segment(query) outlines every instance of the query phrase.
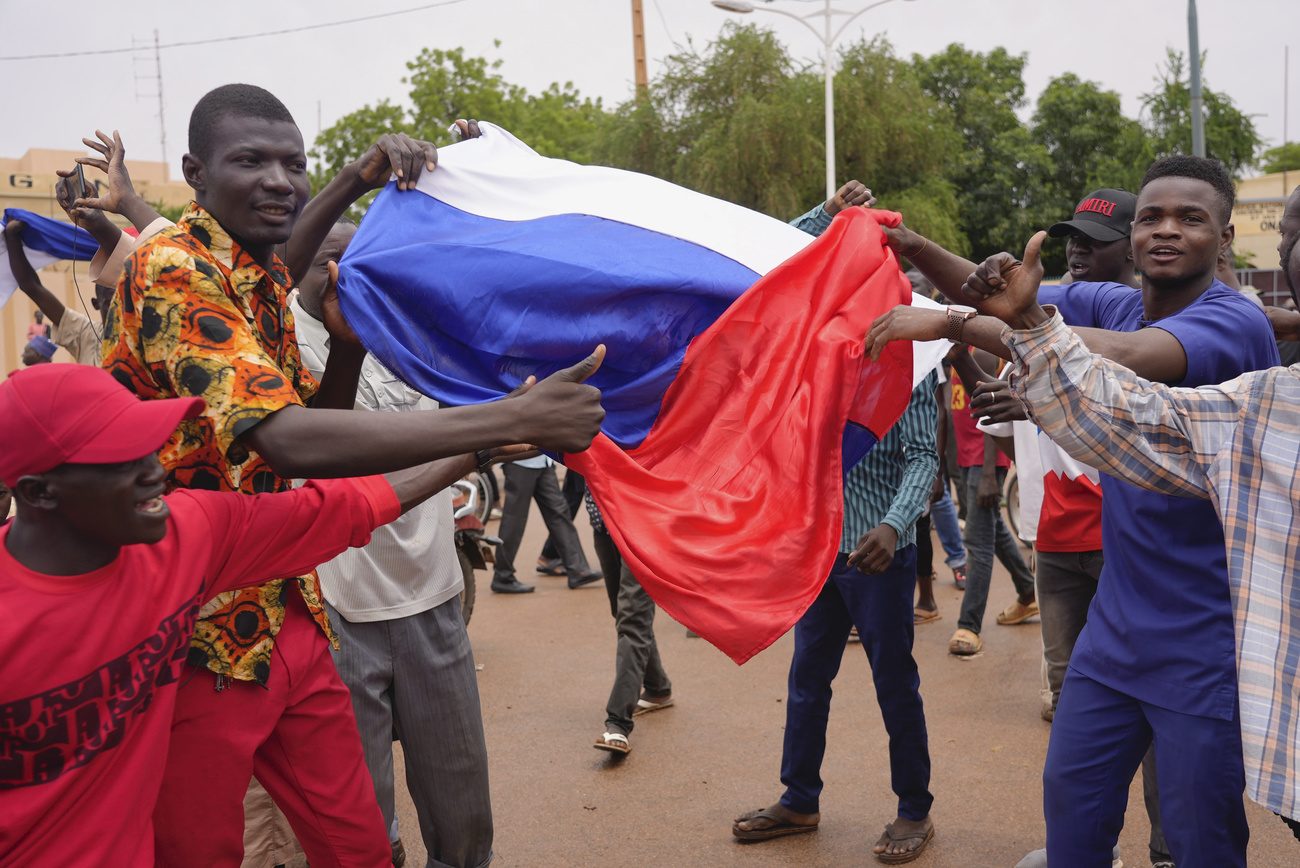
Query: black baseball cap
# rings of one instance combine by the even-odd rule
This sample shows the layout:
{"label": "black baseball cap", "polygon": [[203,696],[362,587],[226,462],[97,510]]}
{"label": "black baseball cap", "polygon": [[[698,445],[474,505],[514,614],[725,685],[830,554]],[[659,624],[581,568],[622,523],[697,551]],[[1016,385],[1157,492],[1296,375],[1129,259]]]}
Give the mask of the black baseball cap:
{"label": "black baseball cap", "polygon": [[1048,230],[1049,237],[1057,238],[1072,234],[1079,233],[1099,242],[1110,242],[1129,237],[1132,223],[1135,218],[1137,197],[1131,193],[1118,189],[1104,188],[1091,193],[1078,204],[1073,219],[1052,225]]}

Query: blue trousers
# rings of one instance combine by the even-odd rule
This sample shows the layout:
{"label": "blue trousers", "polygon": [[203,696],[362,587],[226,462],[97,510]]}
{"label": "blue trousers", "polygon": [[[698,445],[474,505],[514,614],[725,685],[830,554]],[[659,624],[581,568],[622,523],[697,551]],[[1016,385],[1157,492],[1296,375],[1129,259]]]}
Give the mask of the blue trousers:
{"label": "blue trousers", "polygon": [[898,816],[919,821],[927,816],[934,798],[929,791],[930,759],[918,669],[912,653],[914,631],[913,602],[916,578],[914,545],[900,550],[884,573],[870,576],[847,564],[847,555],[840,553],[819,596],[796,625],[794,654],[790,670],[781,779],[786,788],[780,804],[797,813],[817,813],[823,783],[819,773],[825,751],[832,682],[838,672],[852,625],[857,627],[871,667],[879,706],[888,733],[892,788],[899,799]]}
{"label": "blue trousers", "polygon": [[1160,787],[1160,812],[1170,853],[1178,868],[1225,868],[1245,865],[1249,833],[1243,803],[1244,769],[1238,716],[1225,720],[1183,714],[1154,706],[1098,683],[1070,667],[1067,672],[1053,724],[1044,771],[1044,811],[1047,828],[1048,864],[1087,868],[1110,868],[1113,848],[1122,829],[1130,782],[1153,741]]}

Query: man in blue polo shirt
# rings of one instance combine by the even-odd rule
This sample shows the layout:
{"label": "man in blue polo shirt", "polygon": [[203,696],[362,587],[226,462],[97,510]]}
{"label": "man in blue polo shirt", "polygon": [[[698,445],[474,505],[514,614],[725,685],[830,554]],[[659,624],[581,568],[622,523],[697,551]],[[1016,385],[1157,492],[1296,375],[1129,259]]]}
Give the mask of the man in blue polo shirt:
{"label": "man in blue polo shirt", "polygon": [[[1223,531],[1209,503],[1151,493],[1103,476],[1103,545],[1106,561],[1087,622],[1074,648],[1053,727],[1043,780],[1050,866],[1108,866],[1122,824],[1129,782],[1149,745],[1154,741],[1166,838],[1178,867],[1244,866],[1248,832],[1242,800],[1244,777],[1238,710],[1233,626]],[[1235,196],[1231,179],[1217,161],[1180,155],[1155,162],[1144,177],[1131,237],[1143,288],[1081,283],[1042,290],[1041,302],[1055,304],[1091,350],[1129,367],[1147,379],[1184,387],[1212,384],[1279,363],[1269,324],[1257,306],[1213,277],[1219,249],[1232,242],[1231,211]],[[877,323],[867,341],[876,348],[898,338],[924,339],[956,329],[962,340],[1008,358],[997,320],[896,309]],[[958,298],[973,264],[928,245],[909,230],[889,230],[892,242],[950,297]]]}

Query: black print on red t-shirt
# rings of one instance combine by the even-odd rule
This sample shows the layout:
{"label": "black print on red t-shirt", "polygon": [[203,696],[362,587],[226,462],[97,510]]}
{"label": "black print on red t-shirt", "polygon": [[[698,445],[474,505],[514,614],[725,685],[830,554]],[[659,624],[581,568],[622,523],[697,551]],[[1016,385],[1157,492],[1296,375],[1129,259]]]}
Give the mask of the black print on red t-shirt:
{"label": "black print on red t-shirt", "polygon": [[99,754],[120,745],[133,719],[148,709],[158,688],[178,681],[201,599],[201,593],[159,624],[156,633],[122,655],[81,678],[40,694],[0,705],[0,791],[47,783],[90,762]]}

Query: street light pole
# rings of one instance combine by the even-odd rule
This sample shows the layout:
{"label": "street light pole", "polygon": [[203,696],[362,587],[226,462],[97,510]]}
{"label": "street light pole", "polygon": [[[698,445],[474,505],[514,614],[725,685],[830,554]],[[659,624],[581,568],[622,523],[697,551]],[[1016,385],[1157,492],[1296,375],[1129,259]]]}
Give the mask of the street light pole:
{"label": "street light pole", "polygon": [[827,201],[831,201],[837,190],[836,175],[835,127],[833,81],[834,72],[832,58],[834,41],[831,36],[832,13],[831,0],[826,0],[825,10],[824,67],[824,86],[825,90],[824,105],[825,127],[826,193]]}
{"label": "street light pole", "polygon": [[1206,157],[1203,110],[1197,12],[1195,0],[1188,0],[1188,15],[1190,66],[1190,92],[1192,139],[1192,149],[1194,156]]}
{"label": "street light pole", "polygon": [[[746,0],[711,0],[712,5],[725,11],[747,14],[756,11],[770,12],[788,17],[800,22],[816,35],[824,48],[825,121],[827,200],[833,198],[837,190],[836,177],[834,136],[835,132],[833,84],[834,75],[833,62],[833,51],[835,43],[851,22],[866,12],[893,0],[880,0],[854,13],[833,8],[830,0],[824,1],[824,10],[802,15],[798,15],[779,9],[755,6]],[[824,17],[824,31],[820,34],[808,19]],[[832,26],[836,15],[850,16],[836,29]],[[763,0],[769,4],[773,0]]]}

